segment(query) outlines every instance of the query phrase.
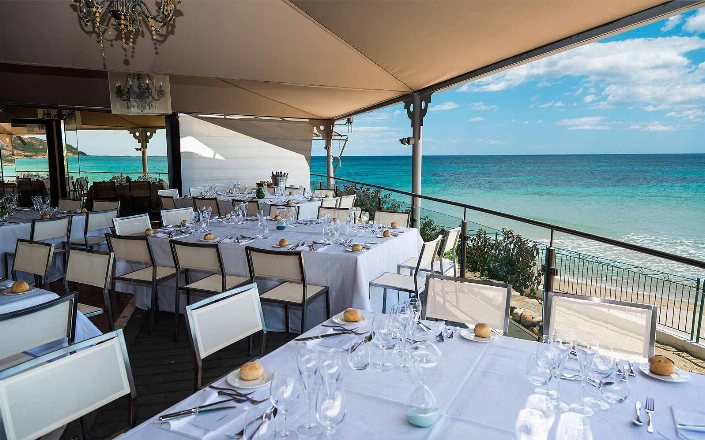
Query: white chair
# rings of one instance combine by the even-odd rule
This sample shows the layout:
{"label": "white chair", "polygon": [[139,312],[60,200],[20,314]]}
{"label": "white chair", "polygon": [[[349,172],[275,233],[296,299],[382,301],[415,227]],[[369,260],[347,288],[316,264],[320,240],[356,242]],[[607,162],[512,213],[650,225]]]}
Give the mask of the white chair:
{"label": "white chair", "polygon": [[220,207],[217,198],[210,198],[194,197],[193,202],[194,210],[199,211],[203,208],[211,208],[211,212],[213,216],[221,216]]}
{"label": "white chair", "polygon": [[[55,430],[123,396],[131,397],[128,407],[130,427],[135,424],[133,399],[137,397],[123,333],[118,330],[55,351],[0,372],[0,439],[35,439]],[[89,434],[84,431],[84,439]]]}
{"label": "white chair", "polygon": [[[61,254],[65,265],[65,254],[69,246],[68,245],[71,229],[71,216],[67,216],[51,219],[36,219],[32,220],[30,231],[30,241],[45,242],[54,244],[54,254]],[[9,258],[15,255],[9,252],[4,254],[6,273],[9,273]]]}
{"label": "white chair", "polygon": [[101,211],[114,210],[119,211],[120,203],[119,201],[109,201],[93,200],[92,211]]}
{"label": "white chair", "polygon": [[410,217],[410,213],[398,212],[376,210],[374,218],[374,223],[383,225],[390,226],[392,222],[396,222],[399,227],[408,227]]}
{"label": "white chair", "polygon": [[285,318],[285,331],[289,332],[289,307],[300,307],[302,311],[300,332],[304,333],[308,305],[318,297],[325,296],[327,317],[330,317],[330,298],[328,287],[308,284],[306,280],[303,255],[301,251],[280,251],[260,249],[247,246],[245,250],[247,257],[250,279],[254,281],[258,279],[281,281],[279,285],[261,294],[261,301],[283,306]]}
{"label": "white chair", "polygon": [[256,216],[259,210],[259,202],[255,200],[249,200],[248,202],[247,200],[246,211],[246,216],[251,217]]}
{"label": "white chair", "polygon": [[299,206],[275,205],[270,205],[269,216],[272,219],[277,213],[283,217],[287,217],[289,209],[293,209],[295,214],[295,219],[299,219]]}
{"label": "white chair", "polygon": [[396,290],[398,300],[399,298],[399,292],[405,292],[418,298],[423,291],[423,286],[419,287],[419,282],[418,277],[420,273],[419,268],[431,264],[437,252],[442,236],[439,235],[436,239],[423,244],[417,266],[412,275],[405,275],[387,272],[370,282],[370,287],[381,287],[383,290],[383,305],[382,312],[386,314],[387,290]]}
{"label": "white chair", "polygon": [[150,333],[153,327],[155,311],[159,311],[158,285],[176,276],[176,271],[173,267],[156,265],[147,236],[120,236],[116,234],[106,234],[107,243],[110,250],[113,254],[116,262],[122,261],[130,263],[136,263],[144,267],[118,275],[116,271],[117,264],[113,264],[113,270],[111,284],[111,296],[116,297],[115,281],[122,281],[151,286],[150,315]]}
{"label": "white chair", "polygon": [[189,196],[192,197],[198,197],[202,195],[205,190],[205,188],[201,187],[193,187],[189,189]]}
{"label": "white chair", "polygon": [[[421,267],[418,269],[423,272],[445,275],[452,269],[453,271],[453,276],[457,276],[456,253],[455,251],[460,233],[460,228],[456,228],[446,231],[440,250],[440,254],[433,261],[431,266]],[[398,265],[398,274],[403,269],[413,271],[418,263],[418,258],[413,257],[408,260]],[[447,258],[450,252],[451,258]]]}
{"label": "white chair", "polygon": [[343,221],[347,221],[349,217],[350,209],[343,209],[333,208],[319,207],[318,214],[318,219],[322,218],[323,216],[327,216],[334,220]]}
{"label": "white chair", "polygon": [[262,332],[261,355],[264,354],[266,342],[266,330],[258,290],[256,284],[249,284],[244,286],[207,298],[186,307],[186,321],[190,336],[190,341],[196,365],[194,389],[201,388],[202,382],[203,359],[216,352],[248,337],[248,354],[252,355],[253,335],[258,332]]}
{"label": "white chair", "polygon": [[[195,243],[170,240],[170,244],[173,258],[176,268],[175,311],[174,334],[174,340],[178,340],[178,328],[180,308],[180,298],[182,289],[186,294],[186,305],[191,304],[191,293],[201,296],[210,295],[223,292],[246,283],[248,278],[226,274],[220,247],[217,243]],[[194,281],[193,272],[200,273],[207,273],[207,275]]]}
{"label": "white chair", "polygon": [[494,329],[501,331],[503,335],[508,335],[508,326],[511,291],[511,285],[485,280],[476,280],[448,277],[432,274],[426,279],[426,303],[424,309],[424,317],[439,319],[467,324],[469,326],[473,326],[478,323],[487,323]]}
{"label": "white chair", "polygon": [[57,207],[58,211],[73,211],[77,212],[81,210],[83,205],[82,200],[63,199],[59,199]]}
{"label": "white chair", "polygon": [[303,195],[306,189],[306,188],[297,185],[293,185],[291,186],[286,186],[285,189],[287,193],[287,194],[292,193],[295,195]]}
{"label": "white chair", "polygon": [[313,194],[315,197],[328,198],[335,198],[335,190],[333,189],[318,189],[314,190]]}
{"label": "white chair", "polygon": [[[85,249],[89,249],[100,246],[106,243],[104,232],[109,231],[113,224],[113,219],[117,218],[118,212],[117,208],[105,211],[89,211],[85,216],[84,234],[83,238],[71,240],[71,247],[82,247]],[[90,233],[94,233],[98,231],[102,234],[95,236],[89,235]]]}
{"label": "white chair", "polygon": [[340,198],[338,197],[333,197],[329,198],[325,198],[321,200],[321,202],[320,207],[329,208],[337,208],[340,202]]}
{"label": "white chair", "polygon": [[[69,283],[86,285],[96,287],[102,290],[104,306],[107,311],[108,317],[108,322],[110,330],[114,330],[114,317],[111,299],[109,293],[109,287],[112,274],[112,268],[115,256],[111,253],[96,252],[73,249],[69,252],[68,261],[64,278],[64,287],[67,294],[71,293]],[[102,308],[79,303],[78,310],[88,318],[104,313]],[[77,296],[79,292],[74,292]]]}
{"label": "white chair", "polygon": [[164,196],[174,198],[179,198],[179,190],[177,189],[163,189],[157,191],[157,195],[160,196]]}
{"label": "white chair", "polygon": [[194,212],[192,208],[177,208],[179,209],[160,210],[162,226],[175,225],[180,225],[183,220],[190,222],[194,219],[193,218]]}
{"label": "white chair", "polygon": [[356,197],[355,193],[351,195],[347,195],[339,197],[338,208],[345,209],[353,208],[355,201]]}
{"label": "white chair", "polygon": [[66,338],[69,344],[73,343],[76,317],[76,300],[75,295],[69,295],[26,308],[0,315],[0,334],[4,335],[3,342],[0,346],[0,371],[33,358],[30,354],[25,353],[25,351]]}
{"label": "white chair", "polygon": [[609,348],[615,357],[637,361],[643,361],[653,356],[657,317],[657,307],[652,305],[639,304],[579,295],[550,292],[545,297],[544,308],[543,335],[550,337],[558,336],[564,338],[579,339],[581,335],[588,334],[599,341],[601,349]]}
{"label": "white chair", "polygon": [[132,216],[114,218],[113,221],[116,235],[127,235],[144,234],[146,229],[151,228],[151,223],[148,214],[141,214]]}
{"label": "white chair", "polygon": [[54,253],[54,246],[50,243],[38,242],[22,239],[18,239],[16,245],[11,273],[13,279],[17,281],[18,277],[17,273],[20,272],[34,276],[34,285],[39,286],[41,285],[45,287],[48,282],[48,273]]}

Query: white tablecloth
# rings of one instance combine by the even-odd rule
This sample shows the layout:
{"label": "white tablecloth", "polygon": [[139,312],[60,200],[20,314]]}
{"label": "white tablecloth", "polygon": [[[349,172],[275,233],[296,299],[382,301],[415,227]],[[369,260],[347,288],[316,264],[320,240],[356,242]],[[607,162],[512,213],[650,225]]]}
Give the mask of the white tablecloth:
{"label": "white tablecloth", "polygon": [[[331,298],[331,309],[334,314],[350,306],[369,311],[373,309],[369,297],[369,282],[385,272],[396,272],[399,264],[417,255],[423,243],[417,229],[407,229],[397,237],[387,238],[377,238],[369,234],[360,235],[355,240],[365,243],[377,243],[371,249],[358,253],[348,252],[340,245],[331,245],[316,252],[304,251],[304,262],[307,283],[329,287]],[[245,251],[245,245],[269,249],[282,238],[287,238],[290,243],[305,241],[308,245],[314,240],[322,240],[322,225],[301,225],[282,231],[275,230],[275,222],[269,221],[270,233],[268,239],[257,239],[249,243],[240,245],[232,243],[220,244],[227,274],[249,277]],[[249,221],[242,225],[225,225],[220,222],[212,222],[212,229],[216,237],[222,238],[241,235],[253,237],[257,234],[257,222]],[[151,237],[150,243],[157,265],[174,266],[168,239]],[[159,310],[174,311],[174,281],[160,285]],[[275,330],[283,330],[283,314],[281,307],[267,306],[265,312],[268,328]],[[136,292],[136,307],[147,309],[151,300],[148,289],[122,284],[118,290]],[[325,317],[325,301],[321,298],[312,304],[309,324],[321,322]],[[290,329],[300,329],[300,313],[292,309]],[[196,233],[179,240],[198,241],[202,234]],[[120,263],[117,268],[120,273],[133,268]]]}
{"label": "white tablecloth", "polygon": [[[344,364],[347,415],[335,438],[348,439],[420,440],[513,439],[516,416],[535,387],[524,378],[527,356],[534,351],[538,343],[506,337],[499,337],[490,343],[469,342],[457,335],[437,345],[443,354],[442,360],[427,383],[435,395],[442,413],[439,422],[430,428],[418,428],[408,423],[405,416],[406,403],[414,388],[407,374],[397,369],[382,373],[375,370],[353,371]],[[609,411],[598,411],[590,420],[594,439],[677,439],[671,409],[672,405],[691,405],[693,409],[702,408],[705,377],[696,374],[688,384],[672,384],[654,380],[637,371],[637,376],[630,379],[631,394],[625,403],[613,405]],[[244,404],[235,409],[187,417],[178,422],[198,438],[221,439],[240,430],[244,422]],[[654,427],[663,437],[646,434],[646,426],[638,427],[631,423],[634,413],[634,404],[637,399],[643,402],[647,396],[655,397]],[[165,429],[155,416],[127,433],[122,438],[176,439],[184,436]],[[297,343],[289,343],[259,360],[268,369],[286,368],[296,370]],[[185,409],[214,399],[214,390],[204,389],[168,409],[164,413]],[[579,397],[579,382],[562,380],[561,398],[573,404]],[[300,407],[287,417],[289,426],[295,428],[305,420],[305,402],[302,397]],[[269,395],[268,386],[257,390],[252,397],[262,399]],[[213,420],[217,429],[210,431],[198,428]],[[558,414],[548,439],[555,439],[555,428],[558,422]],[[307,333],[316,335],[324,330],[316,328]],[[221,386],[229,386],[223,378],[215,383]],[[595,393],[598,389],[588,386],[588,393]],[[270,406],[266,403],[259,406],[261,411]],[[347,338],[352,341],[352,335],[335,338]]]}
{"label": "white tablecloth", "polygon": [[[0,315],[27,308],[53,300],[60,296],[55,293],[41,289],[37,289],[29,293],[21,295],[0,295]],[[98,328],[85,316],[79,312],[76,319],[75,342],[79,342],[102,334]],[[66,345],[66,340],[54,342],[47,344],[36,350],[31,351],[32,354],[37,355],[51,351]],[[10,337],[6,335],[3,337]]]}
{"label": "white tablecloth", "polygon": [[[270,195],[258,201],[259,209],[264,211],[267,216],[269,213],[270,205],[285,205],[287,200],[294,200],[299,210],[299,219],[316,219],[318,216],[318,211],[321,201],[317,200],[310,201],[302,196],[295,196],[277,197]],[[222,213],[229,212],[232,210],[232,205],[233,201],[238,202],[244,202],[248,200],[239,196],[220,195],[218,197],[219,206]],[[187,197],[175,200],[175,206],[178,208],[189,207],[193,206],[192,198]]]}

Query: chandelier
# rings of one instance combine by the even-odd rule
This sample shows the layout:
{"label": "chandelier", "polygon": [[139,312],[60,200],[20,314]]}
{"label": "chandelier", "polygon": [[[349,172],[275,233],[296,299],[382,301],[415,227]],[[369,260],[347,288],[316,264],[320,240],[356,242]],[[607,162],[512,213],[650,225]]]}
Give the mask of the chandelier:
{"label": "chandelier", "polygon": [[147,25],[153,41],[163,41],[167,36],[176,15],[176,7],[182,0],[156,0],[156,13],[152,13],[144,0],[73,0],[78,17],[86,28],[97,34],[102,53],[104,57],[104,44],[103,37],[106,32],[110,35],[114,32],[116,36],[121,42],[123,49],[134,45],[136,39],[141,33],[143,26]]}
{"label": "chandelier", "polygon": [[138,73],[129,73],[127,76],[127,83],[123,86],[119,81],[115,83],[115,88],[114,93],[116,97],[127,104],[128,109],[143,111],[154,108],[154,103],[162,99],[166,94],[162,82],[155,88],[154,80],[151,80],[149,75]]}

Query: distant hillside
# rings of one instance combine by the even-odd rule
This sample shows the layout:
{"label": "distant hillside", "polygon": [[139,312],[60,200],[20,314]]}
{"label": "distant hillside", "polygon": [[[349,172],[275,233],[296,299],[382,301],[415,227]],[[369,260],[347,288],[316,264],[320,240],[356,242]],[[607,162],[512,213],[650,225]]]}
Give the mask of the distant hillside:
{"label": "distant hillside", "polygon": [[[44,139],[27,136],[23,136],[21,141],[19,137],[15,136],[12,139],[12,153],[8,147],[0,141],[0,147],[3,151],[3,161],[11,162],[14,154],[14,158],[46,158],[48,149],[46,141]],[[66,156],[86,156],[87,154],[79,150],[71,144],[66,144]]]}

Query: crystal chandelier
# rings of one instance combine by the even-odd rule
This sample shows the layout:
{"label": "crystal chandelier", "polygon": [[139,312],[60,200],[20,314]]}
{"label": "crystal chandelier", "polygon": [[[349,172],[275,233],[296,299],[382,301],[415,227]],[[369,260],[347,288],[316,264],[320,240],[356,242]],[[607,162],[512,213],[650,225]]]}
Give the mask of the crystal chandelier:
{"label": "crystal chandelier", "polygon": [[145,110],[154,108],[154,103],[162,99],[166,94],[162,83],[155,88],[154,80],[151,80],[149,75],[138,73],[129,73],[127,76],[127,82],[124,86],[118,81],[115,85],[114,93],[116,97],[127,104],[128,109],[134,110],[135,109],[144,112]]}
{"label": "crystal chandelier", "polygon": [[110,34],[115,31],[116,39],[120,39],[123,49],[134,45],[136,39],[141,33],[143,26],[147,26],[154,41],[163,41],[167,35],[176,15],[176,7],[182,0],[156,0],[156,13],[152,13],[144,0],[73,0],[78,17],[86,28],[97,34],[102,53],[104,57],[104,44],[103,37],[106,31]]}

